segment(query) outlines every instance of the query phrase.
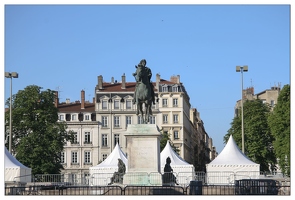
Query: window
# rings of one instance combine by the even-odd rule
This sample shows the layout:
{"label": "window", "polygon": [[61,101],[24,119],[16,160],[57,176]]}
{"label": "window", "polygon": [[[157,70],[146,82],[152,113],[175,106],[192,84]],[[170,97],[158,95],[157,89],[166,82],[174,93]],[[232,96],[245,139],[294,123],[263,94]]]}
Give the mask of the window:
{"label": "window", "polygon": [[102,127],[108,127],[108,117],[106,116],[102,116]]}
{"label": "window", "polygon": [[78,156],[77,158],[78,152],[74,151],[72,152],[71,153],[72,157],[71,155],[71,163],[74,164],[78,164]]}
{"label": "window", "polygon": [[168,122],[168,114],[163,114],[163,124],[167,124]]}
{"label": "window", "polygon": [[79,144],[77,138],[78,138],[77,133],[78,132],[73,132],[73,139],[72,144]]}
{"label": "window", "polygon": [[172,92],[178,92],[178,86],[173,86],[172,88]]}
{"label": "window", "polygon": [[167,107],[168,105],[168,99],[162,99],[162,105],[163,107]]}
{"label": "window", "polygon": [[107,154],[103,154],[103,161],[107,158]]}
{"label": "window", "polygon": [[114,109],[119,109],[120,100],[119,102],[119,100],[115,100],[114,103]]}
{"label": "window", "polygon": [[174,123],[178,123],[178,114],[173,114],[173,121]]}
{"label": "window", "polygon": [[91,164],[91,155],[90,157],[91,153],[90,151],[85,151],[84,154],[84,164]]}
{"label": "window", "polygon": [[84,135],[84,144],[91,144],[91,137],[89,136],[91,136],[90,133],[91,132],[85,132]]}
{"label": "window", "polygon": [[102,109],[107,109],[107,102],[108,104],[107,100],[103,100],[102,103]]}
{"label": "window", "polygon": [[156,107],[157,101],[155,99],[155,104],[152,103],[151,106],[152,109],[156,109]]}
{"label": "window", "polygon": [[114,127],[120,127],[120,117],[118,116],[114,116]]}
{"label": "window", "polygon": [[83,114],[81,113],[78,114],[78,119],[79,121],[83,121]]}
{"label": "window", "polygon": [[102,134],[102,146],[105,147],[107,146],[107,134]]}
{"label": "window", "polygon": [[60,115],[59,118],[60,121],[64,121],[64,115]]}
{"label": "window", "polygon": [[85,120],[90,120],[90,115],[88,114],[86,115],[85,116]]}
{"label": "window", "polygon": [[65,163],[65,152],[61,152],[61,163]]}
{"label": "window", "polygon": [[76,114],[72,114],[71,117],[72,122],[73,121],[78,119],[77,118]]}
{"label": "window", "polygon": [[126,116],[126,129],[128,126],[128,124],[132,124],[132,117],[130,116]]}
{"label": "window", "polygon": [[119,145],[119,134],[114,134],[114,144],[115,146],[118,142]]}
{"label": "window", "polygon": [[275,101],[273,100],[272,99],[270,103],[271,107],[274,107]]}
{"label": "window", "polygon": [[73,182],[73,183],[77,181],[77,174],[73,173],[69,174],[69,182]]}
{"label": "window", "polygon": [[131,100],[127,100],[126,103],[126,109],[131,109],[132,107],[132,101]]}
{"label": "window", "polygon": [[70,114],[66,114],[66,121],[71,121],[71,115]]}
{"label": "window", "polygon": [[173,133],[174,137],[174,139],[179,139],[179,133],[176,129]]}
{"label": "window", "polygon": [[168,92],[168,87],[166,86],[162,86],[162,92]]}
{"label": "window", "polygon": [[178,99],[174,98],[173,101],[173,107],[178,107]]}
{"label": "window", "polygon": [[[89,181],[90,175],[89,173],[84,173],[84,177],[83,181],[84,179],[84,184],[87,185],[89,185]],[[90,164],[91,164],[91,163],[90,162]]]}
{"label": "window", "polygon": [[143,124],[142,119],[142,117],[138,115],[138,124]]}
{"label": "window", "polygon": [[155,116],[150,116],[150,124],[155,124]]}

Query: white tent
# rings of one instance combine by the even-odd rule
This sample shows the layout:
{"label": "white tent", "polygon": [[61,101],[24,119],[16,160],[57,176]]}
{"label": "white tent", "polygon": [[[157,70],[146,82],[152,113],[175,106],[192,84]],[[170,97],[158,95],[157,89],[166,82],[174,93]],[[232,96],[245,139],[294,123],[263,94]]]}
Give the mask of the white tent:
{"label": "white tent", "polygon": [[10,153],[5,146],[5,157],[4,161],[5,165],[5,182],[9,182],[24,183],[31,182],[31,168],[29,168],[25,166],[21,163],[13,156]]}
{"label": "white tent", "polygon": [[117,143],[115,147],[109,156],[101,163],[96,166],[95,166],[89,168],[90,178],[91,176],[90,184],[93,185],[108,185],[111,181],[111,179],[114,173],[118,171],[118,159],[120,159],[124,162],[127,171],[128,161],[126,156]]}
{"label": "white tent", "polygon": [[236,144],[231,134],[226,145],[222,151],[213,161],[206,165],[207,173],[207,184],[221,185],[228,184],[234,184],[234,180],[245,179],[255,179],[259,178],[260,170],[260,165],[253,162],[245,155],[241,151]]}
{"label": "white tent", "polygon": [[177,176],[178,183],[183,184],[189,184],[191,180],[193,180],[195,172],[194,167],[194,166],[190,164],[185,161],[174,151],[170,145],[169,141],[168,140],[165,147],[160,154],[161,169],[161,173],[164,173],[164,169],[166,162],[167,157],[170,157],[171,161],[171,163],[170,165],[173,170],[174,173],[176,173],[176,178]]}

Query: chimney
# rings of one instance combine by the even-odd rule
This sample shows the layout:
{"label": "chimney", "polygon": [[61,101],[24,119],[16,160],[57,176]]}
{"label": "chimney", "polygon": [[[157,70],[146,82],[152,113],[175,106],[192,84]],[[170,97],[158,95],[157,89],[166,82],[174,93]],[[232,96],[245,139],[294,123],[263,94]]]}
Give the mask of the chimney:
{"label": "chimney", "polygon": [[98,75],[98,89],[101,89],[99,90],[103,89],[103,78],[101,74],[99,77]]}
{"label": "chimney", "polygon": [[66,100],[66,104],[70,104],[70,99],[68,97]]}
{"label": "chimney", "polygon": [[125,73],[123,73],[122,78],[122,84],[121,89],[126,89],[126,81],[125,83],[126,79],[125,81],[126,77],[125,79]]}
{"label": "chimney", "polygon": [[178,76],[171,76],[170,80],[171,82],[179,84],[180,82],[180,75],[176,75]]}
{"label": "chimney", "polygon": [[159,91],[160,75],[160,74],[157,73],[156,76],[156,90]]}
{"label": "chimney", "polygon": [[111,77],[111,84],[114,84],[114,77]]}
{"label": "chimney", "polygon": [[81,92],[81,109],[85,109],[85,92],[83,89]]}
{"label": "chimney", "polygon": [[93,97],[93,102],[95,105],[95,97]]}
{"label": "chimney", "polygon": [[55,99],[54,104],[55,102],[55,107],[57,108],[59,103],[58,92],[59,91],[55,91]]}

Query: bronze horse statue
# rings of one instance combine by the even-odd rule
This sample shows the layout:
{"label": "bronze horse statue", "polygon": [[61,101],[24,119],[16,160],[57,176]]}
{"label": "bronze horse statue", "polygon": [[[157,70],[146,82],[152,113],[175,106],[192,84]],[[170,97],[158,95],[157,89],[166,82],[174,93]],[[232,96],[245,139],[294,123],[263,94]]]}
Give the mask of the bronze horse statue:
{"label": "bronze horse statue", "polygon": [[[149,118],[152,113],[151,104],[152,106],[152,89],[150,85],[150,81],[145,67],[141,65],[138,65],[137,68],[136,72],[136,76],[135,76],[137,84],[138,84],[136,93],[135,98],[137,105],[137,111],[136,113],[138,116],[140,111],[141,115],[142,123],[148,124],[147,123],[149,122]],[[145,104],[145,109],[143,112],[143,104]]]}

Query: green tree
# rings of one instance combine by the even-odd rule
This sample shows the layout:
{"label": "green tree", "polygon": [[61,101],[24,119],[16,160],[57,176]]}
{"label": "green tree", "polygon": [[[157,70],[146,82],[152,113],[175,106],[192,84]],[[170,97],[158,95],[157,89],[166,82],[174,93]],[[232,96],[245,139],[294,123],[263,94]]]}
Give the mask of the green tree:
{"label": "green tree", "polygon": [[[41,91],[41,87],[35,85],[31,85],[20,91],[17,94],[13,95],[12,112],[13,129],[12,146],[12,151],[16,156],[17,159],[26,166],[32,168],[32,174],[56,174],[61,172],[59,171],[63,168],[60,162],[60,157],[66,141],[71,139],[72,133],[66,131],[67,126],[65,122],[58,122],[58,109],[54,106],[55,96],[54,91],[49,90]],[[9,121],[9,116],[7,113],[6,118],[7,124]],[[9,106],[9,100],[5,103]]]}
{"label": "green tree", "polygon": [[179,149],[176,147],[175,147],[170,138],[170,136],[168,132],[166,131],[165,130],[162,134],[162,137],[160,141],[160,152],[164,149],[167,143],[168,140],[170,144],[170,145],[174,151],[178,154],[179,154]]}
{"label": "green tree", "polygon": [[290,175],[290,85],[285,85],[282,89],[279,95],[278,99],[277,104],[274,108],[272,113],[269,116],[268,121],[272,136],[276,139],[273,142],[274,151],[275,151],[276,158],[278,158],[278,163],[283,172],[287,175]]}
{"label": "green tree", "polygon": [[[254,162],[260,164],[260,171],[269,171],[269,164],[273,170],[274,166],[275,168],[276,161],[272,146],[273,137],[270,133],[270,130],[268,126],[267,120],[270,110],[268,105],[264,104],[260,99],[249,101],[248,99],[244,104],[244,142],[245,154]],[[239,148],[242,149],[241,123],[241,115],[233,119],[231,126],[224,138],[224,141],[227,141],[230,135],[232,135]]]}

